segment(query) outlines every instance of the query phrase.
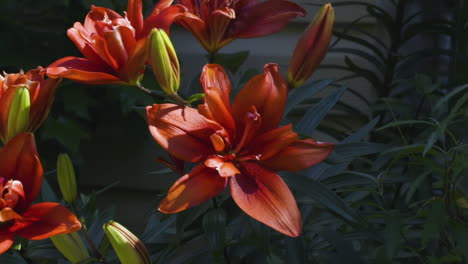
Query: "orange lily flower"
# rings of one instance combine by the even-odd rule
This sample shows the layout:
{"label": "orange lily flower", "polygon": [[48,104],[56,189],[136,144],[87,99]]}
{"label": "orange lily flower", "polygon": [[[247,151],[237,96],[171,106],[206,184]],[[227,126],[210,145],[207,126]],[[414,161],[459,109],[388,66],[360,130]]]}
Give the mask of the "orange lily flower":
{"label": "orange lily flower", "polygon": [[20,73],[0,75],[0,137],[4,143],[16,135],[8,135],[8,120],[12,102],[18,90],[23,87],[28,89],[30,99],[29,124],[27,130],[22,132],[34,132],[43,122],[47,118],[54,96],[57,87],[61,79],[44,78],[44,71],[42,67],[38,67],[25,73],[21,71]]}
{"label": "orange lily flower", "polygon": [[15,234],[23,238],[33,240],[38,240],[48,238],[55,235],[76,232],[81,228],[81,224],[73,213],[72,213],[65,207],[57,203],[47,202],[39,203],[32,205],[31,204],[40,192],[42,183],[43,169],[38,157],[34,139],[34,136],[30,133],[21,133],[10,140],[0,151],[0,254],[9,249],[13,243]]}
{"label": "orange lily flower", "polygon": [[269,35],[281,30],[287,25],[289,21],[299,16],[304,16],[306,12],[303,8],[292,2],[284,0],[270,0],[262,2],[258,0],[179,0],[179,3],[186,7],[189,11],[177,22],[190,31],[207,51],[213,53],[237,38],[251,38]]}
{"label": "orange lily flower", "polygon": [[156,104],[146,108],[150,132],[157,142],[175,158],[198,164],[189,172],[176,181],[160,205],[159,210],[165,213],[175,213],[197,205],[214,197],[229,185],[233,199],[242,210],[255,219],[289,236],[296,237],[301,233],[301,217],[295,200],[287,185],[275,171],[281,170],[298,171],[323,161],[334,150],[334,144],[317,142],[312,139],[299,140],[291,125],[279,127],[287,97],[287,86],[279,72],[276,64],[267,64],[264,68],[264,73],[256,76],[246,83],[231,105],[229,101],[231,83],[221,66],[214,64],[205,65],[201,78],[201,81],[205,95],[205,103],[200,105],[197,109],[170,104]]}
{"label": "orange lily flower", "polygon": [[312,74],[319,65],[325,56],[329,45],[332,34],[334,19],[334,10],[331,4],[327,3],[320,9],[297,43],[288,70],[287,81],[290,88],[295,88],[301,86]]}
{"label": "orange lily flower", "polygon": [[65,57],[56,61],[47,67],[47,73],[50,77],[57,78],[61,77],[87,84],[123,84],[138,85],[143,73],[146,60],[146,40],[152,28],[161,28],[168,32],[170,26],[176,18],[183,14],[186,9],[179,5],[170,6],[174,0],[161,0],[154,8],[150,16],[143,20],[142,0],[128,0],[127,14],[123,17],[109,8],[91,6],[91,10],[87,15],[83,24],[77,22],[67,32],[68,36],[86,58]]}

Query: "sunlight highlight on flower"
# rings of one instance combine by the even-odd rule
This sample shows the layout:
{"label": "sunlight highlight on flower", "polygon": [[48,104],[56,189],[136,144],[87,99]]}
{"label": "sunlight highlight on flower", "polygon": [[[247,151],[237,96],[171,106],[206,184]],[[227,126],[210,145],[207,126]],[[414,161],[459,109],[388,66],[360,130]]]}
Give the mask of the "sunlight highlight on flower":
{"label": "sunlight highlight on flower", "polygon": [[0,254],[9,249],[14,242],[15,234],[23,238],[33,240],[38,240],[48,238],[55,235],[79,231],[81,224],[76,217],[66,208],[58,203],[44,202],[31,205],[40,192],[42,184],[43,170],[37,154],[34,138],[31,133],[22,133],[11,139],[0,151],[0,191]]}
{"label": "sunlight highlight on flower", "polygon": [[147,107],[147,116],[150,132],[158,143],[176,158],[189,162],[198,163],[192,170],[176,181],[160,205],[159,210],[166,213],[175,213],[199,204],[217,195],[229,185],[232,197],[239,207],[250,216],[287,235],[295,237],[301,233],[301,217],[295,200],[287,185],[275,171],[280,170],[299,171],[323,161],[334,149],[334,143],[320,143],[310,139],[301,140],[296,133],[292,131],[292,125],[279,127],[287,97],[287,86],[279,72],[276,64],[265,65],[263,74],[257,75],[248,81],[230,105],[229,98],[231,91],[231,83],[221,66],[214,64],[205,65],[201,78],[206,103],[199,105],[197,109],[169,104],[157,104]]}

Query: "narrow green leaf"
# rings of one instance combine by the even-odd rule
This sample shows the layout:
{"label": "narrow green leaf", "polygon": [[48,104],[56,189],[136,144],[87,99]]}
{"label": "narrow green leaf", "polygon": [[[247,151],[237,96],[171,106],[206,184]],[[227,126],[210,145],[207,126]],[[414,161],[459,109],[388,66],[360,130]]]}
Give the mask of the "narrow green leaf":
{"label": "narrow green leaf", "polygon": [[453,88],[450,92],[440,99],[438,101],[434,107],[433,106],[433,111],[437,111],[443,105],[448,102],[448,100],[452,98],[452,97],[465,90],[468,88],[468,84],[466,84]]}
{"label": "narrow green leaf", "polygon": [[433,126],[436,125],[432,122],[420,120],[399,120],[401,121],[397,121],[391,122],[376,129],[376,131],[380,131],[388,128],[397,127],[405,125],[426,124],[425,125]]}
{"label": "narrow green leaf", "polygon": [[[352,224],[364,223],[364,220],[345,202],[340,197],[330,190],[325,186],[317,181],[309,178],[299,177],[288,177],[287,180],[294,188],[296,190],[303,195],[305,199],[310,199],[310,202],[321,204],[324,208],[328,209],[331,213],[343,219],[347,222],[354,223]],[[308,200],[304,200],[305,203]]]}
{"label": "narrow green leaf", "polygon": [[397,252],[400,247],[402,235],[401,237],[400,229],[402,224],[402,219],[399,211],[390,211],[385,217],[385,222],[386,226],[384,230],[385,244],[385,248],[386,254],[388,259],[393,259]]}
{"label": "narrow green leaf", "polygon": [[319,80],[299,87],[293,90],[289,93],[286,105],[284,112],[285,117],[293,107],[304,100],[313,96],[327,87],[334,81],[330,80]]}
{"label": "narrow green leaf", "polygon": [[306,112],[304,116],[298,123],[296,126],[297,131],[302,134],[307,135],[312,135],[313,131],[319,124],[322,120],[338,101],[341,97],[346,89],[347,87],[343,86],[332,94],[324,98],[316,105]]}

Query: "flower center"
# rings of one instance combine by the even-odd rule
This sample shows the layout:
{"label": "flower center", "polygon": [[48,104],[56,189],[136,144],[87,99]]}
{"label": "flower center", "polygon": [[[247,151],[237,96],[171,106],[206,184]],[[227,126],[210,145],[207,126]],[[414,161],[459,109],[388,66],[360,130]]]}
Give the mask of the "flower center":
{"label": "flower center", "polygon": [[22,183],[20,181],[14,180],[8,180],[5,185],[4,178],[0,177],[0,191],[1,189],[0,198],[0,210],[4,209],[4,208],[8,207],[13,209],[16,205],[17,204],[20,196],[23,200],[25,196]]}

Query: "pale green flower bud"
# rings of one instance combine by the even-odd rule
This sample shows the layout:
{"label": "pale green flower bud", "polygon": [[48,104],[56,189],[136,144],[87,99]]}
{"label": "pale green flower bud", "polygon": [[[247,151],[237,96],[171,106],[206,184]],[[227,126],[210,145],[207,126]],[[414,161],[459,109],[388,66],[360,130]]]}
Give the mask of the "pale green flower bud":
{"label": "pale green flower bud", "polygon": [[17,90],[16,94],[11,103],[8,115],[7,133],[6,140],[7,141],[14,137],[16,135],[20,133],[28,131],[29,122],[30,106],[30,98],[29,91],[26,87],[22,87]]}
{"label": "pale green flower bud", "polygon": [[57,159],[57,169],[58,183],[64,199],[67,203],[72,204],[77,197],[77,187],[75,173],[73,165],[68,155],[66,154],[60,154]]}
{"label": "pale green flower bud", "polygon": [[149,37],[148,54],[149,62],[153,72],[163,91],[170,95],[176,94],[180,86],[180,68],[178,58],[174,48],[170,39],[164,30],[154,28]]}
{"label": "pale green flower bud", "polygon": [[77,263],[86,259],[90,257],[87,249],[83,241],[77,232],[72,233],[64,234],[49,237],[55,246],[62,255],[68,260],[73,263]]}
{"label": "pale green flower bud", "polygon": [[118,223],[111,220],[108,224],[104,224],[103,228],[108,238],[118,257],[122,264],[151,264],[149,253],[141,241],[132,233],[123,226]]}

